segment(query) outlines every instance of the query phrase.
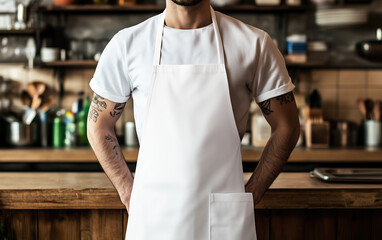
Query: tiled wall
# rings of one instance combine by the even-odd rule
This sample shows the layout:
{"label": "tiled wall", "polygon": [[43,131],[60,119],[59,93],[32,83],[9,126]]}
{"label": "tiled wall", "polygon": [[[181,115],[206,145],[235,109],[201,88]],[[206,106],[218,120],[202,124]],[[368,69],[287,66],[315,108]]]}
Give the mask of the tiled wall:
{"label": "tiled wall", "polygon": [[318,89],[321,95],[324,114],[324,118],[336,120],[349,120],[358,123],[363,119],[362,115],[358,109],[356,102],[358,98],[370,98],[374,100],[382,101],[382,70],[315,70],[302,74],[298,86],[299,92],[305,94],[312,91],[314,89]]}

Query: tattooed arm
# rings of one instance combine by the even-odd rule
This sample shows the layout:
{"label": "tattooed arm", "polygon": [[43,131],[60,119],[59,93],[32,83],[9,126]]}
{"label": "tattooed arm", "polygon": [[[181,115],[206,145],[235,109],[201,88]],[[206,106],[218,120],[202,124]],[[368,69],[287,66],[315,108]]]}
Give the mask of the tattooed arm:
{"label": "tattooed arm", "polygon": [[297,108],[294,99],[293,93],[289,91],[289,93],[270,99],[260,103],[259,104],[265,118],[270,125],[272,130],[271,136],[267,143],[257,166],[246,185],[246,192],[253,192],[254,202],[256,205],[260,200],[265,192],[282,170],[297,142],[300,132],[300,127],[298,117]]}
{"label": "tattooed arm", "polygon": [[116,137],[114,130],[114,125],[119,118],[125,106],[125,103],[116,103],[103,98],[96,94],[94,94],[88,115],[87,134],[89,141],[94,152],[106,174],[117,190],[123,204],[128,208],[133,181],[132,175],[128,168]]}

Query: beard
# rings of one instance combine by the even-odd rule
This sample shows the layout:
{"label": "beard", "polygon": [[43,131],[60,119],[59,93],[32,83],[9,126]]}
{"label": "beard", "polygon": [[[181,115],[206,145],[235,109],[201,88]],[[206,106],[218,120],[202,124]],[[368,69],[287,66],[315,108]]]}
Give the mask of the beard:
{"label": "beard", "polygon": [[202,1],[204,0],[173,0],[171,1],[178,5],[185,6],[194,6],[201,2]]}

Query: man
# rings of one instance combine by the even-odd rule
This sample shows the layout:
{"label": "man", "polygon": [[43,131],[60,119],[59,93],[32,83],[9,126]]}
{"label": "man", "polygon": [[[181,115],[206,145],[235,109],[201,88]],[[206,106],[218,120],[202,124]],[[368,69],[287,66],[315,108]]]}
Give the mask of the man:
{"label": "man", "polygon": [[[105,172],[117,190],[129,213],[126,240],[160,239],[167,240],[252,240],[256,239],[254,216],[254,207],[282,169],[297,141],[299,134],[297,111],[292,91],[294,87],[287,73],[282,55],[265,32],[220,13],[213,11],[208,0],[166,0],[166,11],[135,26],[123,30],[115,35],[103,52],[90,86],[95,92],[88,118],[88,139]],[[272,128],[272,135],[252,176],[244,187],[240,142],[245,131],[250,102],[254,97]],[[131,95],[134,100],[134,112],[140,148],[134,179],[127,166],[114,133],[114,125]]]}

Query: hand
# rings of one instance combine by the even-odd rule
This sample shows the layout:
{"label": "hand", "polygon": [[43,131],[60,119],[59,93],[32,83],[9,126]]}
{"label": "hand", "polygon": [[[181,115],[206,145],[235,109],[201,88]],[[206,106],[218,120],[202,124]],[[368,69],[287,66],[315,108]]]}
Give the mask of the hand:
{"label": "hand", "polygon": [[245,186],[245,192],[252,193],[254,205],[255,205],[260,201],[259,196],[259,189],[247,183]]}
{"label": "hand", "polygon": [[132,190],[133,182],[130,182],[132,183],[127,186],[126,186],[121,189],[122,191],[119,193],[121,202],[125,205],[126,210],[129,211],[130,203],[131,194]]}

